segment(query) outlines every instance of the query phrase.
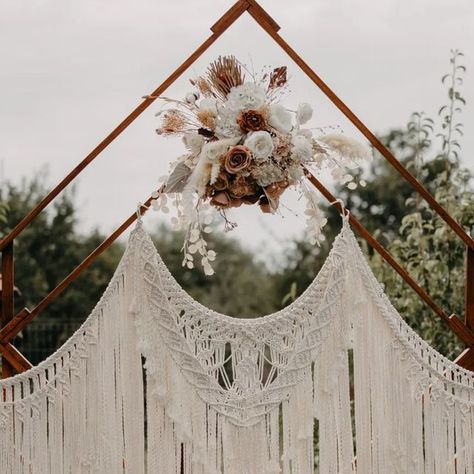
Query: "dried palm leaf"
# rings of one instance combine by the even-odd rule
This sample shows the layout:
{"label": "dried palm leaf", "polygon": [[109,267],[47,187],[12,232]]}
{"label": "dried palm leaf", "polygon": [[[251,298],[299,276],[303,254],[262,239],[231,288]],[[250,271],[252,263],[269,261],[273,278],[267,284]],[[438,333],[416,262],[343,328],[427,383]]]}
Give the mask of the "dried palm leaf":
{"label": "dried palm leaf", "polygon": [[244,83],[245,75],[243,72],[240,62],[233,56],[220,56],[217,60],[210,64],[207,71],[207,81],[212,87],[215,93],[225,99],[228,94],[233,87],[236,87]]}
{"label": "dried palm leaf", "polygon": [[270,78],[268,88],[269,90],[278,88],[284,86],[287,82],[287,69],[286,65],[281,67],[275,68],[270,75]]}

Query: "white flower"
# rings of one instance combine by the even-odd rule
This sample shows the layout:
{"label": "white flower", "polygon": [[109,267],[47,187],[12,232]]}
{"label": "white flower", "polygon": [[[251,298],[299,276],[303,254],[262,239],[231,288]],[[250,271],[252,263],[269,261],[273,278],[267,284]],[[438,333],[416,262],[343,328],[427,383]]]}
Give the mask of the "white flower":
{"label": "white flower", "polygon": [[264,104],[265,98],[265,92],[263,88],[252,82],[248,82],[236,87],[233,87],[227,97],[227,105],[232,109],[238,111],[249,109],[255,109],[259,108]]}
{"label": "white flower", "polygon": [[199,133],[188,133],[183,136],[183,141],[185,145],[188,149],[193,155],[196,155],[200,153],[203,145],[204,143],[204,138],[203,136],[198,134]]}
{"label": "white flower", "polygon": [[264,160],[272,154],[274,146],[272,138],[268,132],[264,131],[258,131],[251,133],[245,141],[244,145],[248,147],[252,151],[253,157],[257,160]]}
{"label": "white flower", "polygon": [[237,117],[239,112],[234,110],[227,107],[219,107],[215,133],[217,137],[221,138],[241,136],[241,131],[239,126],[237,122]]}
{"label": "white flower", "polygon": [[313,153],[311,142],[301,135],[297,135],[292,138],[291,147],[291,155],[293,159],[302,162],[310,161],[312,159]]}
{"label": "white flower", "polygon": [[203,269],[206,276],[210,276],[214,275],[215,272],[209,262],[203,258],[201,264],[202,262]]}
{"label": "white flower", "polygon": [[337,154],[342,158],[345,158],[351,161],[366,160],[370,159],[371,157],[370,149],[358,141],[352,138],[350,138],[342,134],[330,134],[319,137],[318,141],[327,145]]}
{"label": "white flower", "polygon": [[207,254],[207,257],[209,261],[214,261],[216,257],[216,252],[212,250],[209,250]]}
{"label": "white flower", "polygon": [[205,98],[199,102],[199,109],[202,110],[208,110],[212,112],[217,113],[217,106],[216,99],[210,98]]}
{"label": "white flower", "polygon": [[299,165],[293,165],[288,168],[288,176],[291,180],[295,182],[299,180],[303,177],[303,170],[301,166]]}
{"label": "white flower", "polygon": [[283,133],[289,133],[292,128],[291,114],[280,104],[274,104],[270,106],[269,117],[269,124],[273,127],[279,131]]}
{"label": "white flower", "polygon": [[310,140],[313,138],[312,131],[308,129],[298,129],[296,134],[298,135],[302,135],[303,136],[309,140]]}
{"label": "white flower", "polygon": [[296,114],[296,118],[297,122],[301,125],[306,123],[307,122],[312,118],[313,110],[310,104],[308,103],[300,103],[298,106]]}
{"label": "white flower", "polygon": [[234,138],[230,139],[224,139],[207,143],[203,147],[199,156],[199,160],[196,165],[192,173],[185,191],[189,191],[193,190],[197,191],[198,195],[202,197],[205,192],[205,188],[211,177],[213,165],[218,164],[220,157],[226,153],[230,147],[236,144],[241,138]]}
{"label": "white flower", "polygon": [[285,172],[278,166],[271,162],[264,162],[252,170],[252,176],[260,186],[265,187],[273,183],[283,180],[285,177]]}

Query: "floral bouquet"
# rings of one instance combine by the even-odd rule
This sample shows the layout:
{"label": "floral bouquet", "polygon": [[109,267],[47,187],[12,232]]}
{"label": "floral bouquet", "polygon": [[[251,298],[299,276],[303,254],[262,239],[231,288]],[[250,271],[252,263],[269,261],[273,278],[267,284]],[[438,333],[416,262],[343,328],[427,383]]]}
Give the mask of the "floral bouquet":
{"label": "floral bouquet", "polygon": [[[321,232],[326,220],[317,206],[315,193],[308,186],[304,173],[305,167],[315,172],[327,168],[337,181],[353,189],[358,185],[350,171],[359,166],[360,160],[368,158],[369,150],[358,142],[340,134],[328,134],[314,137],[312,130],[303,126],[312,118],[313,110],[309,103],[300,103],[294,112],[281,104],[281,98],[287,90],[288,80],[286,66],[264,71],[257,77],[233,56],[218,57],[208,68],[206,74],[190,81],[195,90],[187,94],[184,100],[162,99],[168,106],[157,114],[163,119],[157,134],[167,136],[181,136],[187,152],[171,165],[170,174],[165,177],[161,192],[155,194],[152,204],[155,209],[167,211],[167,195],[171,196],[177,209],[177,216],[172,219],[175,228],[186,230],[183,265],[194,268],[194,254],[199,254],[205,275],[214,274],[211,263],[215,258],[215,252],[208,250],[204,234],[212,231],[213,209],[223,217],[226,231],[237,225],[228,220],[225,210],[243,205],[258,205],[263,213],[277,213],[282,195],[289,186],[297,186],[306,199],[307,228],[309,240],[316,245],[325,239]],[[358,184],[365,185],[361,179]]]}

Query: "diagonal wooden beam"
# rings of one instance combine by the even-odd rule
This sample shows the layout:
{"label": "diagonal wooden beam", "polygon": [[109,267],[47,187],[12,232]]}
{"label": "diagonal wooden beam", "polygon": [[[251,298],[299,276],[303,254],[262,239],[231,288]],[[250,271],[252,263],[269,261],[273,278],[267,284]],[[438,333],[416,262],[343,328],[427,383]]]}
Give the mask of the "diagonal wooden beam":
{"label": "diagonal wooden beam", "polygon": [[[20,373],[30,369],[34,366],[30,363],[12,344],[9,343],[5,344],[0,344],[0,352],[3,358],[2,365],[6,360],[16,372]],[[8,376],[14,375],[13,373]]]}
{"label": "diagonal wooden beam", "polygon": [[170,75],[149,95],[145,97],[143,101],[108,135],[72,170],[49,193],[15,226],[11,232],[0,241],[0,250],[4,249],[7,245],[11,243],[48,204],[60,193],[109,145],[133,122],[170,86],[224,33],[247,9],[250,6],[246,0],[239,0],[213,25],[212,34]]}
{"label": "diagonal wooden beam", "polygon": [[468,370],[474,371],[474,347],[469,347],[471,348],[466,348],[455,360],[454,362],[459,365]]}
{"label": "diagonal wooden beam", "polygon": [[472,330],[474,330],[474,252],[471,248],[466,248],[465,261],[465,282],[464,293],[465,301],[464,305],[465,309],[464,320],[466,326]]}
{"label": "diagonal wooden beam", "polygon": [[406,168],[375,135],[332,90],[280,35],[273,25],[268,19],[268,15],[258,3],[254,0],[247,0],[251,6],[248,10],[249,13],[256,21],[302,70],[309,78],[370,142],[380,153],[398,172],[427,202],[430,206],[464,242],[470,249],[474,250],[474,240],[467,234],[463,228],[436,200],[429,192]]}
{"label": "diagonal wooden beam", "polygon": [[222,33],[236,21],[241,15],[245,11],[249,8],[248,0],[241,0],[236,3],[218,20],[210,28],[213,33]]}
{"label": "diagonal wooden beam", "polygon": [[[444,321],[463,343],[469,346],[474,346],[474,334],[462,322],[457,316],[453,315],[448,316],[442,308],[434,302],[434,301],[426,292],[397,261],[383,245],[378,242],[362,224],[351,214],[349,216],[349,222],[357,233],[366,240],[369,244],[403,279],[431,309]],[[307,169],[305,169],[305,175],[311,183],[325,198],[330,203],[335,205],[342,215],[343,209],[340,203],[336,201],[336,197]]]}
{"label": "diagonal wooden beam", "polygon": [[[12,241],[5,247],[1,253],[2,259],[1,271],[2,275],[2,287],[0,291],[0,308],[1,312],[0,317],[0,328],[6,326],[13,319],[14,313],[14,296],[15,292],[14,279],[14,246]],[[1,377],[6,378],[12,376],[14,373],[14,367],[9,360],[4,358],[2,362],[2,368]]]}
{"label": "diagonal wooden beam", "polygon": [[[34,319],[64,291],[75,279],[99,257],[137,218],[137,213],[133,213],[106,239],[77,266],[47,295],[43,299],[32,311],[25,308],[21,311],[9,322],[0,330],[0,344],[7,344],[30,322]],[[145,213],[153,197],[149,197],[141,207],[140,212]]]}

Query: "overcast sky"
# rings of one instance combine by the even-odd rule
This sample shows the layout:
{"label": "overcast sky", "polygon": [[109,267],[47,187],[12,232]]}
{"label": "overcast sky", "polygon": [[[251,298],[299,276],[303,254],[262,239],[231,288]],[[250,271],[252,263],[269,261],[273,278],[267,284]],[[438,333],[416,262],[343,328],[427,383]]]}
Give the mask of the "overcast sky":
{"label": "overcast sky", "polygon": [[[152,0],[0,0],[0,159],[3,163],[3,178],[16,182],[45,166],[49,167],[49,183],[54,184],[72,168],[139,103],[141,96],[150,92],[210,34],[209,27],[232,3],[226,0],[176,1]],[[465,164],[474,170],[474,92],[472,76],[474,61],[474,0],[261,0],[262,6],[268,10],[282,27],[280,33],[371,129],[378,133],[405,124],[412,112],[422,110],[434,116],[445,99],[439,78],[446,72],[451,48],[463,49],[468,70],[464,92],[468,105],[463,115],[467,137],[463,140]],[[77,187],[83,229],[99,226],[103,231],[111,231],[156,187],[158,177],[166,172],[168,163],[184,149],[179,141],[158,137],[154,132],[158,121],[153,115],[160,107],[155,103],[80,176]],[[252,61],[256,70],[265,65],[279,66],[287,63],[291,77],[291,92],[284,101],[291,109],[300,101],[311,102],[315,109],[313,127],[338,124],[350,135],[360,137],[354,129],[258,26],[249,16],[244,15],[165,95],[180,98],[189,88],[187,79],[203,71],[208,63],[220,54],[234,54],[244,61]],[[257,207],[236,210],[234,217],[241,224],[234,235],[252,247],[261,247],[264,241],[277,251],[283,244],[277,241],[300,232],[304,225],[303,218],[287,213],[287,217],[263,216]],[[298,213],[299,206],[289,197],[290,206]]]}

